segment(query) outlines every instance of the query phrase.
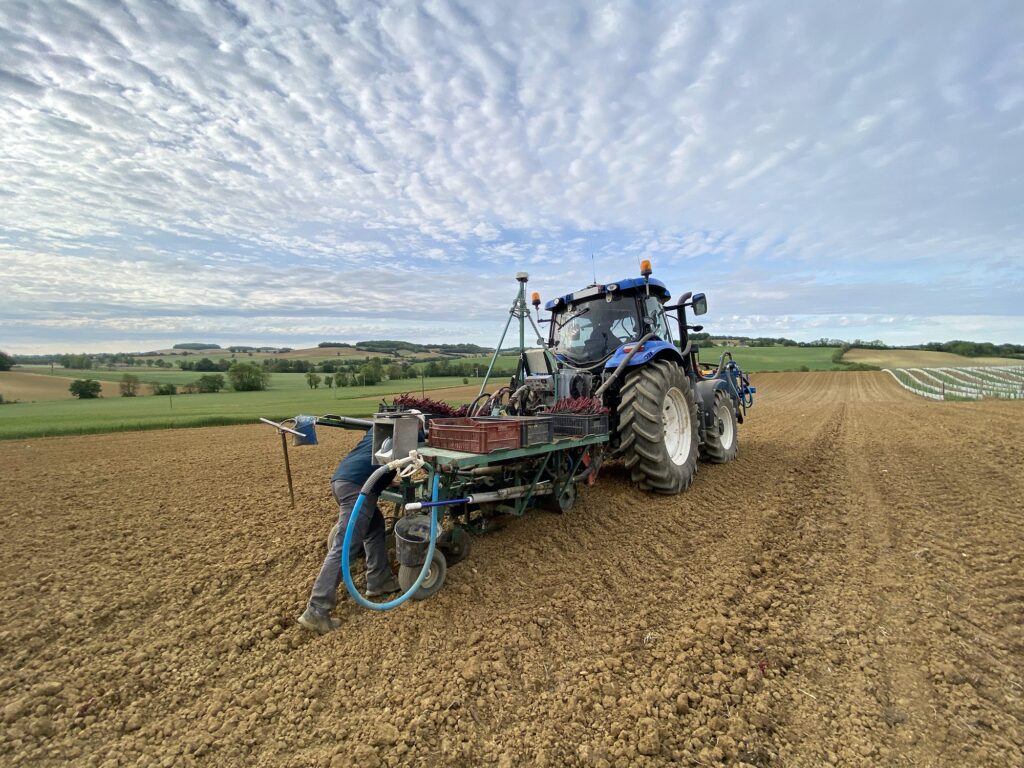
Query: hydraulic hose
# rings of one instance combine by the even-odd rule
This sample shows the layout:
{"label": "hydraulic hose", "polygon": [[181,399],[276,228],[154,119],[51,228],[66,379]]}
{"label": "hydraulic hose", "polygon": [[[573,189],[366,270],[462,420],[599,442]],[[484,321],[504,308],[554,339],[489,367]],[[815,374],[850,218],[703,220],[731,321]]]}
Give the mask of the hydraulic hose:
{"label": "hydraulic hose", "polygon": [[[406,602],[420,587],[431,567],[438,533],[437,506],[431,506],[431,514],[428,551],[422,569],[412,586],[403,594],[387,602],[376,603],[369,600],[358,591],[353,583],[350,571],[350,549],[354,525],[367,495],[371,493],[377,482],[387,473],[400,468],[415,460],[411,457],[407,457],[390,462],[375,471],[364,484],[350,514],[343,541],[342,562],[342,574],[346,588],[355,602],[368,609],[378,611],[390,610]],[[432,487],[432,501],[436,502],[439,492],[439,476],[435,474]]]}
{"label": "hydraulic hose", "polygon": [[[525,415],[526,409],[525,402],[529,389],[529,385],[523,384],[509,396],[508,408],[510,413],[514,415]],[[517,404],[518,399],[523,399],[523,403]]]}
{"label": "hydraulic hose", "polygon": [[480,407],[481,407],[492,397],[486,393],[484,393],[477,396],[470,405],[467,411],[467,416],[472,417],[476,415]]}
{"label": "hydraulic hose", "polygon": [[320,425],[338,427],[349,429],[371,429],[374,425],[372,420],[353,418],[354,417],[338,416],[329,414],[324,416],[318,417],[316,423]]}
{"label": "hydraulic hose", "polygon": [[609,378],[605,380],[595,392],[593,398],[600,398],[607,389],[617,380],[621,373],[640,349],[643,344],[655,336],[655,332],[650,332],[637,341],[615,369]]}

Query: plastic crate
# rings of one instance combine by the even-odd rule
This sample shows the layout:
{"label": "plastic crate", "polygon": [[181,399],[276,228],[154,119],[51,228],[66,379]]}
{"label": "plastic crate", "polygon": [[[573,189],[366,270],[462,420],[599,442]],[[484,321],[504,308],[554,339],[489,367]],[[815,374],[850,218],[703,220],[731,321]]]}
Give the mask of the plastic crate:
{"label": "plastic crate", "polygon": [[436,418],[431,421],[427,443],[432,447],[471,453],[489,453],[496,450],[520,448],[521,442],[521,428],[518,422],[502,420],[490,420],[465,418]]}
{"label": "plastic crate", "polygon": [[497,417],[477,417],[478,419],[487,421],[496,420],[515,422],[521,425],[521,446],[525,447],[540,444],[547,444],[553,442],[555,433],[551,416],[502,416]]}
{"label": "plastic crate", "polygon": [[584,436],[606,434],[609,430],[607,414],[597,414],[593,415],[579,414],[558,413],[552,415],[554,434],[558,436]]}

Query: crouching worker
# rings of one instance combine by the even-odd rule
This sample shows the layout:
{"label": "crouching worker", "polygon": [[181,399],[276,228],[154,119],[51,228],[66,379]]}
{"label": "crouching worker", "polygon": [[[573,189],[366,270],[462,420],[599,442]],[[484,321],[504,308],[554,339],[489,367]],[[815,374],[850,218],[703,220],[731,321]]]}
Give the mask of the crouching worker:
{"label": "crouching worker", "polygon": [[[307,608],[298,619],[299,624],[309,630],[322,634],[336,629],[340,623],[330,615],[337,603],[337,592],[341,578],[342,550],[345,532],[354,506],[364,484],[379,466],[374,464],[372,453],[372,429],[359,442],[353,450],[342,459],[332,477],[331,484],[333,494],[340,508],[337,532],[313,586]],[[386,546],[384,517],[377,506],[377,497],[393,480],[396,472],[388,472],[364,500],[354,527],[349,556],[351,561],[357,554],[361,546],[365,554],[367,590],[367,597],[381,596],[398,591],[400,586],[391,569]]]}

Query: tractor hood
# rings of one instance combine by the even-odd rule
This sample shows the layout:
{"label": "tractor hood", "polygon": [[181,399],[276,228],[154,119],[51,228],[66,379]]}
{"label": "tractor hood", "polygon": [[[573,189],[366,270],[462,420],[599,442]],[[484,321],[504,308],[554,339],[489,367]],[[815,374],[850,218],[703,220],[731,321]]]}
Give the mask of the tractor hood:
{"label": "tractor hood", "polygon": [[[580,290],[551,300],[545,303],[545,309],[551,311],[576,303],[583,302],[602,296],[610,292],[621,293],[629,293],[644,289],[644,281],[642,277],[636,277],[601,285],[592,285]],[[663,303],[669,299],[671,295],[665,284],[656,279],[651,278],[648,283],[651,293],[659,298]]]}

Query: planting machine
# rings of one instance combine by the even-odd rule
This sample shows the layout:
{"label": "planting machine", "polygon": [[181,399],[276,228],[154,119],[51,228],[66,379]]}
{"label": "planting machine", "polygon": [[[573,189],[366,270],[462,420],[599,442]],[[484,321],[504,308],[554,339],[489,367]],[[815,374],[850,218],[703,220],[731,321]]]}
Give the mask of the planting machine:
{"label": "planting machine", "polygon": [[[737,430],[753,401],[754,388],[728,352],[713,366],[701,364],[689,334],[703,327],[688,324],[687,309],[697,316],[707,312],[705,295],[685,293],[670,305],[670,293],[644,260],[640,276],[586,288],[554,298],[544,305],[550,316],[540,319],[540,296],[532,293],[535,320],[526,298],[527,273],[518,273],[518,292],[479,393],[462,418],[443,418],[388,406],[370,420],[329,416],[300,418],[296,426],[304,441],[315,441],[314,425],[374,429],[373,451],[382,466],[363,487],[367,494],[386,473],[397,472],[396,480],[379,497],[396,505],[395,538],[403,595],[385,603],[370,602],[357,591],[349,573],[350,534],[366,494],[360,496],[344,534],[343,575],[350,594],[360,604],[377,611],[395,607],[409,598],[424,599],[441,589],[448,567],[468,556],[472,536],[484,532],[508,516],[519,516],[536,507],[563,513],[573,507],[580,484],[594,482],[604,460],[619,456],[638,488],[666,495],[684,491],[694,479],[699,457],[714,463],[728,462],[737,455]],[[488,384],[513,319],[518,321],[519,349],[517,370],[508,383],[488,394]],[[537,334],[537,347],[526,347],[527,327]],[[423,421],[427,427],[427,442],[419,441]]]}

